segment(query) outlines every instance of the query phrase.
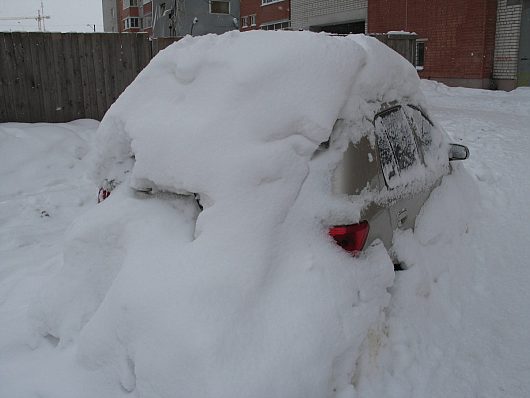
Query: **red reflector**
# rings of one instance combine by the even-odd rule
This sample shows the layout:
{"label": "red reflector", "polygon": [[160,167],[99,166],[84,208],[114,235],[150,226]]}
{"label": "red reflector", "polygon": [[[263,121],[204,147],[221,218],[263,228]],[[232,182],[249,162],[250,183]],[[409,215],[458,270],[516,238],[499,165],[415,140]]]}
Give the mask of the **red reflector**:
{"label": "red reflector", "polygon": [[367,239],[369,231],[369,224],[367,221],[363,221],[357,224],[331,227],[329,233],[337,243],[340,246],[345,250],[354,254],[359,253],[363,249]]}

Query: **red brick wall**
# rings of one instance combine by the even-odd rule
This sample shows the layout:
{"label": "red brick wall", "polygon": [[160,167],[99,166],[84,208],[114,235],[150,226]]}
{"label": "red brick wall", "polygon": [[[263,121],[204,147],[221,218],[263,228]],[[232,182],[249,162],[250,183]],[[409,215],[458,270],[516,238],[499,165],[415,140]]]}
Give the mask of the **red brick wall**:
{"label": "red brick wall", "polygon": [[421,39],[427,39],[425,46],[425,69],[419,74],[425,78],[444,78],[483,79],[492,77],[497,0],[368,0],[368,33],[384,33],[391,30],[403,30],[417,33]]}
{"label": "red brick wall", "polygon": [[117,7],[119,16],[118,27],[119,32],[140,32],[142,31],[152,34],[152,30],[151,28],[143,30],[136,28],[130,28],[126,30],[124,28],[124,24],[123,20],[128,17],[137,17],[140,15],[139,8],[143,5],[143,15],[148,14],[152,12],[152,2],[144,4],[139,0],[138,1],[139,6],[123,9],[123,0],[117,0]]}
{"label": "red brick wall", "polygon": [[152,13],[152,2],[148,2],[150,3],[143,4],[143,11],[144,15]]}
{"label": "red brick wall", "polygon": [[241,28],[241,30],[259,29],[261,24],[268,24],[266,23],[282,20],[290,20],[290,0],[285,0],[262,6],[262,0],[240,0],[240,13],[241,17],[249,16],[255,14],[256,16],[256,27]]}

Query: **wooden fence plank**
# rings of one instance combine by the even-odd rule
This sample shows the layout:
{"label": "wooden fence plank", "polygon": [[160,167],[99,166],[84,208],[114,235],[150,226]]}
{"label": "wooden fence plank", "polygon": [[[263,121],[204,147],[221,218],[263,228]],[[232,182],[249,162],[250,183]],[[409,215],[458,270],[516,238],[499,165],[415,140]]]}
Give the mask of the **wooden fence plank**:
{"label": "wooden fence plank", "polygon": [[3,54],[0,58],[0,72],[1,74],[0,79],[2,91],[2,97],[4,100],[4,106],[5,114],[2,115],[1,121],[5,122],[16,120],[17,115],[15,106],[14,105],[13,89],[14,83],[14,70],[12,64],[13,51],[12,48],[12,37],[10,33],[1,34],[0,43],[0,54]]}
{"label": "wooden fence plank", "polygon": [[137,74],[138,74],[146,67],[149,62],[151,57],[150,56],[151,43],[148,37],[142,37],[138,44],[139,51],[138,52],[138,65]]}
{"label": "wooden fence plank", "polygon": [[58,77],[55,68],[54,53],[51,33],[43,33],[44,52],[42,56],[41,70],[47,74],[46,88],[45,86],[47,100],[45,101],[46,113],[46,121],[51,122],[56,122],[57,112],[56,110],[59,105],[59,95],[56,80]]}
{"label": "wooden fence plank", "polygon": [[82,117],[79,107],[76,91],[77,86],[74,74],[74,51],[73,47],[74,39],[72,33],[65,33],[63,36],[63,50],[65,74],[63,78],[66,84],[66,94],[67,96],[66,101],[68,108],[68,115],[70,120]]}
{"label": "wooden fence plank", "polygon": [[92,55],[94,75],[95,91],[96,89],[95,95],[97,110],[97,119],[101,120],[106,111],[105,104],[105,85],[103,65],[102,54],[101,46],[102,34],[93,33],[88,36],[91,38],[92,46]]}
{"label": "wooden fence plank", "polygon": [[91,109],[91,118],[95,119],[99,119],[98,102],[97,98],[98,94],[98,86],[94,60],[95,52],[93,38],[93,34],[86,34],[85,37],[85,48],[87,55],[86,61],[87,61],[88,80],[89,94]]}
{"label": "wooden fence plank", "polygon": [[122,93],[125,87],[125,77],[123,72],[124,68],[123,66],[124,60],[124,45],[125,47],[124,39],[124,35],[117,36],[116,49],[116,62],[114,62],[115,74],[116,78],[117,98]]}
{"label": "wooden fence plank", "polygon": [[7,109],[8,97],[7,99],[8,91],[7,82],[5,82],[5,76],[7,76],[5,69],[4,62],[4,58],[6,58],[6,55],[4,51],[4,40],[5,40],[4,36],[0,36],[0,52],[3,56],[0,57],[0,123],[6,121],[7,121],[8,112]]}
{"label": "wooden fence plank", "polygon": [[94,116],[93,107],[91,103],[90,90],[91,82],[89,81],[88,68],[88,53],[86,49],[85,36],[81,34],[77,36],[78,41],[79,57],[81,76],[81,84],[83,95],[83,105],[84,113],[86,118],[93,118]]}
{"label": "wooden fence plank", "polygon": [[131,48],[134,44],[132,40],[132,35],[125,35],[123,38],[123,53],[122,60],[123,58],[122,65],[123,69],[122,72],[124,77],[123,86],[124,91],[127,87],[132,81],[134,77],[132,66],[132,59],[131,61],[132,53]]}
{"label": "wooden fence plank", "polygon": [[119,84],[118,71],[117,73],[118,68],[117,66],[119,62],[120,56],[120,42],[117,34],[112,35],[112,40],[108,40],[109,48],[109,57],[114,61],[110,63],[110,73],[113,90],[112,93],[112,103],[114,103],[118,97],[121,92]]}
{"label": "wooden fence plank", "polygon": [[78,36],[81,35],[78,33],[71,33],[72,47],[72,55],[71,59],[72,63],[72,81],[75,86],[74,91],[74,103],[75,101],[74,109],[76,109],[76,118],[86,118],[86,112],[84,103],[83,92],[83,83],[81,71],[81,64],[80,57]]}
{"label": "wooden fence plank", "polygon": [[42,47],[42,36],[29,35],[30,45],[30,50],[33,79],[32,86],[33,94],[32,103],[33,101],[34,113],[32,122],[36,122],[45,120],[45,112],[44,101],[46,100],[43,91],[42,78],[42,74],[40,66],[39,51],[41,45]]}
{"label": "wooden fence plank", "polygon": [[41,103],[43,119],[41,121],[52,122],[51,117],[54,113],[54,101],[50,98],[53,94],[51,88],[51,82],[50,75],[52,74],[49,68],[49,60],[50,56],[47,51],[47,47],[46,43],[49,36],[42,34],[31,34],[34,36],[32,40],[35,44],[34,49],[36,53],[35,63],[39,70],[40,82],[40,93],[41,97],[39,101]]}
{"label": "wooden fence plank", "polygon": [[57,93],[57,105],[55,111],[55,122],[64,122],[70,120],[72,120],[73,116],[71,112],[71,106],[69,106],[67,83],[65,78],[66,74],[65,61],[65,57],[63,45],[63,35],[60,33],[52,33],[53,56],[54,60],[55,82]]}
{"label": "wooden fence plank", "polygon": [[104,87],[104,102],[105,108],[104,112],[109,109],[113,102],[113,94],[115,90],[111,67],[110,66],[110,52],[109,50],[114,40],[114,38],[111,40],[105,40],[101,37],[101,46],[102,68]]}
{"label": "wooden fence plank", "polygon": [[39,103],[37,94],[35,90],[35,79],[33,71],[33,65],[31,55],[31,41],[27,32],[20,32],[20,47],[19,49],[22,63],[19,71],[23,82],[25,100],[23,104],[25,108],[22,120],[23,121],[33,122],[37,120],[42,120],[39,114]]}
{"label": "wooden fence plank", "polygon": [[12,32],[13,48],[13,58],[15,70],[15,82],[13,94],[16,108],[17,110],[17,117],[15,121],[20,122],[26,120],[30,120],[29,110],[28,112],[29,104],[29,91],[27,87],[27,81],[25,77],[24,48],[23,40],[21,32]]}

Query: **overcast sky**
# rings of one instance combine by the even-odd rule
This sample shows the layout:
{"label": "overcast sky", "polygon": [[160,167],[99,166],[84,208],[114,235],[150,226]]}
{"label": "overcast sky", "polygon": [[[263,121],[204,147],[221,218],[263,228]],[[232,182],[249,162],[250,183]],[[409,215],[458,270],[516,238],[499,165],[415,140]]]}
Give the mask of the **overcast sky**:
{"label": "overcast sky", "polygon": [[[86,25],[96,25],[96,31],[103,31],[102,10],[102,0],[43,0],[44,10],[45,15],[51,16],[51,19],[45,20],[46,31],[75,32],[88,32],[94,29]],[[6,17],[37,17],[37,11],[40,7],[40,0],[0,0],[0,31],[33,31],[37,30],[37,20],[31,20],[7,21],[2,19]]]}

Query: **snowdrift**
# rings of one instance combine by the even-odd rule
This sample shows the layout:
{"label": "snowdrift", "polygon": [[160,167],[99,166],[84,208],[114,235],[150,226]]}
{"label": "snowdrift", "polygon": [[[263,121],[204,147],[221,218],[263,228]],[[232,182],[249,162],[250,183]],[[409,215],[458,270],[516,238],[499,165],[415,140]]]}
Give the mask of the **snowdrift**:
{"label": "snowdrift", "polygon": [[[31,310],[36,332],[57,338],[61,347],[77,344],[78,359],[85,367],[102,370],[125,390],[141,397],[310,397],[353,396],[356,365],[363,344],[375,344],[394,275],[391,261],[382,244],[372,245],[360,259],[349,256],[332,242],[325,230],[336,219],[358,221],[361,202],[331,196],[330,176],[349,140],[359,140],[376,109],[375,100],[391,101],[406,96],[422,102],[417,75],[413,67],[374,39],[362,36],[334,37],[306,32],[234,32],[223,35],[183,39],[159,54],[113,105],[98,128],[94,178],[99,185],[106,179],[121,183],[108,200],[77,220],[69,233],[62,270],[34,301]],[[338,138],[335,150],[313,159],[319,144],[328,140],[335,122],[339,117],[355,127],[351,136]],[[190,193],[199,194],[204,210],[200,213],[196,204]],[[137,194],[133,188],[152,189],[153,195]]]}

